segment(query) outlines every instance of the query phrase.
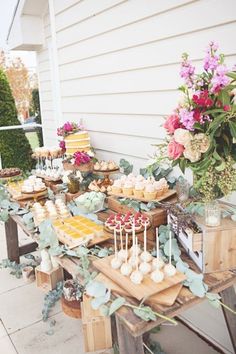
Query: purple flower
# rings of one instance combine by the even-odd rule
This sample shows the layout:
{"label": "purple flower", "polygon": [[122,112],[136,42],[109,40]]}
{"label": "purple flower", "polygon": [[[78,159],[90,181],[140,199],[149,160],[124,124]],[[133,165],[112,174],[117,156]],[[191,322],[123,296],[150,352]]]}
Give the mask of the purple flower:
{"label": "purple flower", "polygon": [[209,44],[208,48],[207,46],[207,53],[205,58],[204,59],[204,68],[206,71],[211,70],[215,70],[217,67],[219,63],[219,59],[220,59],[218,55],[216,55],[216,52],[218,48],[218,44],[216,42],[212,41]]}
{"label": "purple flower", "polygon": [[206,71],[211,70],[215,70],[217,68],[219,61],[219,56],[216,55],[212,56],[209,52],[204,59],[204,68]]}
{"label": "purple flower", "polygon": [[194,112],[192,111],[188,111],[187,109],[183,108],[179,110],[179,113],[180,121],[186,129],[191,131],[194,130],[193,126],[195,122],[194,116]]}
{"label": "purple flower", "polygon": [[216,93],[218,92],[227,85],[229,84],[230,80],[230,78],[225,75],[228,73],[228,70],[226,66],[224,65],[218,65],[215,72],[213,77],[211,81],[212,87],[211,86],[211,91],[212,93]]}
{"label": "purple flower", "polygon": [[185,53],[183,56],[183,61],[181,64],[180,76],[185,80],[186,85],[190,88],[193,86],[193,76],[194,78],[195,67],[192,65],[190,61],[188,61],[188,57]]}

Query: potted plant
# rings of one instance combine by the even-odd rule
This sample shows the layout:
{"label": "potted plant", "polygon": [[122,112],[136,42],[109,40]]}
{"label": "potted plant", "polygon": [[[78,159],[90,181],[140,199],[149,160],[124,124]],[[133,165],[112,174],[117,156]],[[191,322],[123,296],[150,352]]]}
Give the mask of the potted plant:
{"label": "potted plant", "polygon": [[74,318],[81,318],[81,303],[84,291],[84,289],[83,285],[79,284],[75,279],[69,279],[64,282],[62,295],[61,300],[61,304],[63,312],[67,315]]}

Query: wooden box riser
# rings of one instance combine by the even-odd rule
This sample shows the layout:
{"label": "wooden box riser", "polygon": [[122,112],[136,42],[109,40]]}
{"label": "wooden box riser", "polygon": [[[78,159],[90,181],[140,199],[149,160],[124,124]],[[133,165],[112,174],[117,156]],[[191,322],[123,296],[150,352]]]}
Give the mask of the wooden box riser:
{"label": "wooden box riser", "polygon": [[194,233],[192,230],[188,229],[184,229],[180,227],[178,227],[178,221],[176,217],[172,215],[168,215],[168,220],[171,224],[172,228],[177,236],[177,237],[181,238],[182,242],[187,246],[190,251],[195,252],[201,251],[203,246],[203,234],[201,233]]}
{"label": "wooden box riser", "polygon": [[43,272],[40,270],[40,266],[39,266],[35,268],[36,282],[37,287],[41,288],[43,291],[47,292],[56,288],[57,283],[64,280],[64,277],[63,270],[61,267],[55,268],[57,269],[52,269],[52,271],[48,272]]}
{"label": "wooden box riser", "polygon": [[[142,212],[150,218],[153,228],[159,226],[163,224],[166,224],[167,220],[167,215],[165,210],[159,208],[146,212]],[[113,197],[108,197],[108,208],[112,210],[117,213],[121,213],[124,214],[130,211],[134,213],[136,212],[135,210],[131,208],[121,204],[118,200]]]}

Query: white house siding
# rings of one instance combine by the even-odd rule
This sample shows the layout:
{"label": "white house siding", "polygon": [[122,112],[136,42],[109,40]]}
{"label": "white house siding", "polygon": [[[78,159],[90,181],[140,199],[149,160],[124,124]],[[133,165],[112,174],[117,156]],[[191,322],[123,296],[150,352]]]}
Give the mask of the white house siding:
{"label": "white house siding", "polygon": [[[168,0],[164,1],[150,0],[69,0],[56,0],[54,3],[61,97],[61,105],[63,121],[72,120],[78,121],[82,119],[91,136],[93,146],[97,149],[98,156],[117,160],[121,157],[134,161],[136,167],[144,166],[147,156],[151,156],[154,150],[152,145],[158,142],[165,135],[161,125],[163,116],[169,114],[177,103],[179,93],[176,89],[181,82],[178,74],[182,51],[188,51],[197,67],[204,55],[204,49],[210,40],[217,39],[221,49],[226,55],[229,64],[233,63],[236,57],[236,46],[232,36],[236,29],[235,13],[236,7],[235,0],[222,1],[218,0]],[[47,123],[45,134],[46,143],[56,142],[55,121],[52,115],[52,97],[44,92],[49,85],[48,64],[40,62],[40,66],[42,81],[42,103],[44,119]],[[39,56],[47,55],[47,43],[50,38],[49,16],[45,16],[45,47]]]}
{"label": "white house siding", "polygon": [[43,132],[45,144],[47,144],[51,146],[57,144],[57,139],[55,135],[55,130],[57,125],[56,120],[54,113],[53,90],[52,67],[53,63],[51,59],[52,58],[51,51],[51,28],[50,24],[49,11],[47,6],[43,15],[44,39],[44,44],[41,50],[37,52],[37,60],[38,72],[40,95],[40,99],[41,111],[43,126]]}
{"label": "white house siding", "polygon": [[[61,108],[63,120],[82,121],[90,133],[92,144],[97,150],[98,158],[112,158],[118,161],[121,157],[126,158],[135,164],[136,168],[143,166],[154,150],[152,144],[157,143],[164,137],[164,131],[161,127],[162,117],[170,113],[178,101],[179,93],[176,89],[181,83],[179,73],[182,51],[188,52],[194,64],[199,67],[205,54],[205,49],[209,41],[216,40],[220,45],[221,51],[225,53],[227,63],[232,66],[236,61],[236,0],[158,0],[54,0],[55,22],[61,98]],[[44,136],[46,144],[55,144],[57,119],[53,115],[53,96],[50,91],[55,87],[50,78],[49,45],[51,36],[48,12],[44,17],[45,45],[38,54],[42,112],[45,127]],[[215,311],[211,316],[211,324],[208,320],[198,325],[198,317],[194,318],[196,327],[201,326],[203,332],[212,338],[212,333],[225,352],[233,351],[219,312]],[[198,309],[199,318],[204,317],[206,313],[206,304]],[[191,317],[186,316],[191,323]]]}

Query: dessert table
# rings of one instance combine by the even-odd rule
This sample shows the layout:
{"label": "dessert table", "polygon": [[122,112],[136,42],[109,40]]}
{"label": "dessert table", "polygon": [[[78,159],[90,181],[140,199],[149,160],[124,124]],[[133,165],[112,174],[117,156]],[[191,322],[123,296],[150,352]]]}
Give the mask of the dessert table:
{"label": "dessert table", "polygon": [[[164,320],[160,319],[156,321],[145,322],[134,314],[132,310],[126,307],[123,307],[115,313],[115,324],[113,320],[113,324],[117,329],[113,331],[114,341],[118,342],[120,354],[134,353],[139,354],[144,354],[143,343],[143,338],[148,331],[161,324]],[[34,251],[37,247],[37,235],[33,234],[24,225],[20,216],[15,215],[11,215],[9,219],[5,224],[8,258],[12,261],[19,263],[21,255]],[[236,310],[236,294],[233,286],[236,282],[236,268],[229,271],[205,274],[204,281],[209,286],[209,292],[219,293],[225,305],[229,306],[231,309]],[[153,304],[152,308],[156,311],[171,318],[179,315],[186,310],[205,300],[205,299],[194,296],[187,288],[183,287],[180,292],[175,302],[172,306],[166,306],[157,304]],[[78,269],[79,259],[71,257],[66,256],[62,257],[57,257],[57,262],[70,274],[79,278]],[[226,323],[235,353],[236,351],[236,316],[222,307]],[[18,231],[17,227],[21,228],[27,236],[31,238],[33,242],[23,246],[19,246]],[[183,260],[188,263],[191,269],[199,272],[191,259],[183,251]],[[102,220],[106,219],[107,213],[100,213],[98,217]],[[137,301],[130,297],[126,299],[131,303],[137,305]],[[118,296],[114,291],[112,296]]]}

